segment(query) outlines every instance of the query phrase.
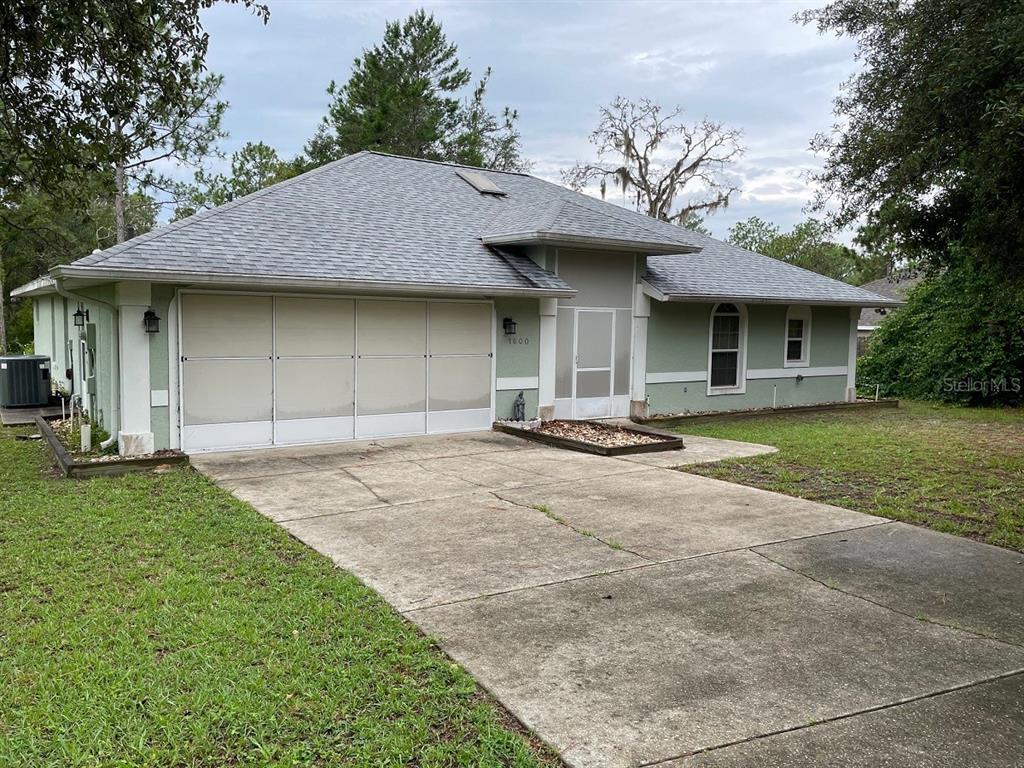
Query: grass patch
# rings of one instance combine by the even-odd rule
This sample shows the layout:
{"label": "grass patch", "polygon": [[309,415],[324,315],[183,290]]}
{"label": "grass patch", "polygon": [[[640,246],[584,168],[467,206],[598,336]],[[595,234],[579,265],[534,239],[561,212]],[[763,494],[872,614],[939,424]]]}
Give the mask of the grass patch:
{"label": "grass patch", "polygon": [[969,409],[943,405],[907,402],[898,409],[856,410],[806,414],[778,414],[755,418],[725,419],[679,427],[678,432],[768,444],[779,448],[779,453],[687,467],[683,471],[745,484],[920,525],[1024,552],[1024,411],[1009,409]]}
{"label": "grass patch", "polygon": [[362,584],[193,471],[72,481],[54,479],[39,443],[15,442],[15,430],[0,430],[0,766],[297,766],[314,765],[521,766],[558,765],[556,758],[516,729],[515,722],[480,691],[474,680]]}

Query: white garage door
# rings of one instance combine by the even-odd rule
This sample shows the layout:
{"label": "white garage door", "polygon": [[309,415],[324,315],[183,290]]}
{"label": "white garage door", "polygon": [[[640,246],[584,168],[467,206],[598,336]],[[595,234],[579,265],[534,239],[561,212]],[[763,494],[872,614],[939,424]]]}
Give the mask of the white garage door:
{"label": "white garage door", "polygon": [[423,301],[281,297],[188,293],[181,296],[182,443],[185,450],[209,450],[480,429],[488,429],[492,421],[493,309],[489,302]]}

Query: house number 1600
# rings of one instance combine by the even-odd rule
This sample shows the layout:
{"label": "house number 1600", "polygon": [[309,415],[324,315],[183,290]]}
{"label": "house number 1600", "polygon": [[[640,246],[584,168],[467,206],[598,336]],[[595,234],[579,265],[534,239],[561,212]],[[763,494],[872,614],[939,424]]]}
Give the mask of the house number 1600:
{"label": "house number 1600", "polygon": [[529,337],[508,336],[506,339],[506,343],[510,345],[529,345]]}

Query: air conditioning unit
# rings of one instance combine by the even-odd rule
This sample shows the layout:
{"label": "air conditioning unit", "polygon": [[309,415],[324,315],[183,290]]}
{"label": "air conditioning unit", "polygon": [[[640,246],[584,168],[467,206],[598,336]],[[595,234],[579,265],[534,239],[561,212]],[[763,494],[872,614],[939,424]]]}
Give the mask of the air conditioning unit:
{"label": "air conditioning unit", "polygon": [[44,406],[48,404],[51,390],[50,373],[50,359],[45,356],[0,356],[0,407]]}

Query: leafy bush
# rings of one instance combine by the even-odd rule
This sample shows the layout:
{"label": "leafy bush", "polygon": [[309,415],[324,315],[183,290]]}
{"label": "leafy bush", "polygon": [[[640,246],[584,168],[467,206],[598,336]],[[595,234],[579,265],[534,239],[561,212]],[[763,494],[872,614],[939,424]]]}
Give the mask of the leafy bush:
{"label": "leafy bush", "polygon": [[977,264],[961,263],[927,279],[910,292],[905,306],[893,314],[873,333],[865,355],[858,363],[859,384],[873,393],[877,383],[884,395],[911,398],[935,399],[970,405],[1024,404],[1024,285]]}

